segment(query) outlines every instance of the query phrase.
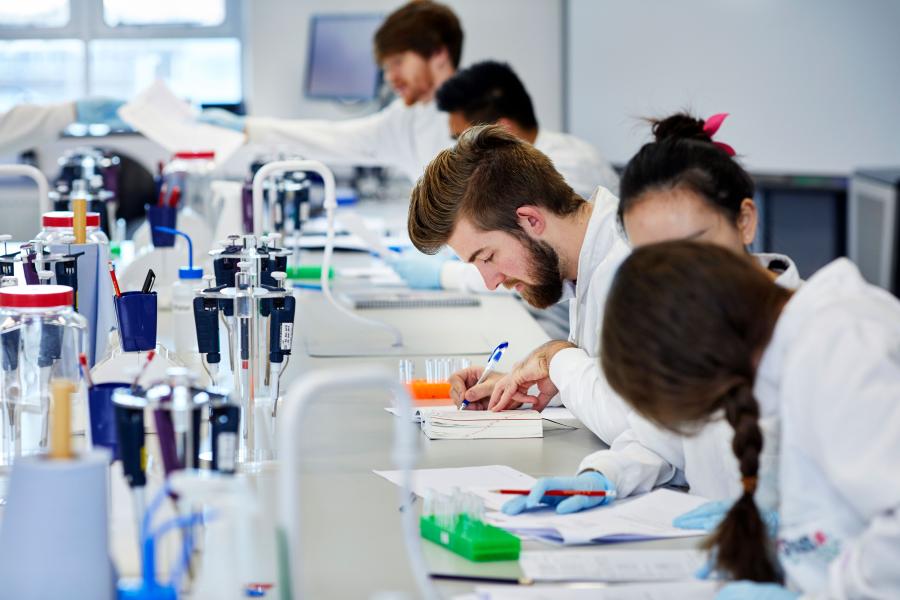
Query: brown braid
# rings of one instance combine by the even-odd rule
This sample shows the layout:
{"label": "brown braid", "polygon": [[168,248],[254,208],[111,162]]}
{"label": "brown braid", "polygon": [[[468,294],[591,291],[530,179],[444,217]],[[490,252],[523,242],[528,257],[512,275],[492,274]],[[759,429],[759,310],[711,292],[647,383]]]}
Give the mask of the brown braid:
{"label": "brown braid", "polygon": [[759,458],[763,445],[763,438],[759,423],[759,406],[753,394],[751,381],[747,381],[731,389],[723,400],[726,418],[734,430],[732,449],[738,460],[744,486],[744,493],[731,508],[723,521],[704,545],[709,549],[714,549],[718,568],[731,574],[734,578],[763,582],[777,581],[778,577],[769,553],[767,530],[754,500],[754,495],[759,468]]}

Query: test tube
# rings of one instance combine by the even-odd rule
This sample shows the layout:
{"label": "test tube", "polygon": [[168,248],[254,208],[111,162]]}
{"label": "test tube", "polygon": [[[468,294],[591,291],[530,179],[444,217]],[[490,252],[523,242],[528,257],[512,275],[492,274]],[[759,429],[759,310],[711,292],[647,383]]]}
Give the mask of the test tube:
{"label": "test tube", "polygon": [[412,383],[415,374],[414,363],[411,359],[401,359],[398,363],[398,374],[399,382],[403,384]]}

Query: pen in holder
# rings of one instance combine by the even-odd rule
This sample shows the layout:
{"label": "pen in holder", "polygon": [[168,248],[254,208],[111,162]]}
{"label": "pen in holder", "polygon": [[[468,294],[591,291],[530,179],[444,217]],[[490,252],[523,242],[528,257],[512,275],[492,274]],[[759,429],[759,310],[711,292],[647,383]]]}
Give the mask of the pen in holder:
{"label": "pen in holder", "polygon": [[89,412],[91,428],[91,439],[94,447],[104,447],[111,451],[113,460],[117,460],[119,456],[115,409],[112,399],[113,393],[116,389],[132,387],[129,383],[121,382],[109,382],[93,385],[88,388],[89,400]]}
{"label": "pen in holder", "polygon": [[156,292],[145,293],[137,291],[130,291],[114,297],[117,318],[122,349],[126,352],[147,351],[155,349],[157,334],[157,297]]}
{"label": "pen in holder", "polygon": [[173,247],[175,244],[175,235],[167,232],[158,230],[157,227],[163,227],[173,229],[176,227],[176,223],[177,207],[173,206],[151,205],[145,205],[148,221],[149,221],[153,246],[158,248],[163,247]]}

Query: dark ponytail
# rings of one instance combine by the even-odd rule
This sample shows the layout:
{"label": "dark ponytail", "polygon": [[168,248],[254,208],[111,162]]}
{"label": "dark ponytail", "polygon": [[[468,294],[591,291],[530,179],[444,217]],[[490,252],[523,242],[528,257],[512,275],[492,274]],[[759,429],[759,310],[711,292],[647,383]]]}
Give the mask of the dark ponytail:
{"label": "dark ponytail", "polygon": [[644,145],[626,166],[621,178],[618,220],[622,226],[624,214],[639,201],[644,193],[651,190],[689,189],[704,199],[733,223],[737,221],[743,200],[754,196],[755,188],[752,178],[725,150],[715,144],[704,130],[705,121],[684,113],[679,113],[660,120],[650,120],[654,141]]}
{"label": "dark ponytail", "polygon": [[708,547],[715,549],[718,566],[736,578],[772,582],[778,577],[770,556],[765,526],[753,498],[763,441],[759,423],[759,406],[752,393],[757,361],[768,344],[781,311],[791,294],[776,285],[748,258],[715,245],[688,241],[675,241],[637,248],[619,269],[607,299],[602,331],[601,363],[608,382],[636,411],[665,429],[689,436],[721,410],[734,431],[732,448],[739,463],[744,492],[708,541]]}
{"label": "dark ponytail", "polygon": [[717,568],[730,574],[735,579],[763,582],[777,581],[778,575],[770,555],[767,530],[754,499],[759,468],[759,458],[763,445],[763,438],[759,423],[759,406],[752,392],[752,383],[748,381],[729,391],[723,400],[726,418],[734,431],[732,449],[738,461],[742,478],[743,492],[740,498],[735,502],[720,525],[704,544],[707,549],[714,550]]}

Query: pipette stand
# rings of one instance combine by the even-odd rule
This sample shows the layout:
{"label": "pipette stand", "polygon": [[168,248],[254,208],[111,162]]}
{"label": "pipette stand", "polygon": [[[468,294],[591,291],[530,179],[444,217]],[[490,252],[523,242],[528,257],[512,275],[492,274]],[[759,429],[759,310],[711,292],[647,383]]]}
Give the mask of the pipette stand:
{"label": "pipette stand", "polygon": [[194,302],[199,347],[212,380],[218,380],[218,367],[221,357],[219,346],[219,322],[224,323],[228,342],[228,363],[232,378],[233,397],[240,400],[242,429],[240,438],[239,463],[253,463],[275,459],[275,424],[282,371],[286,368],[292,345],[295,302],[292,291],[286,288],[284,271],[290,251],[269,246],[269,238],[244,237],[232,236],[223,249],[213,253],[216,286],[198,292]]}

